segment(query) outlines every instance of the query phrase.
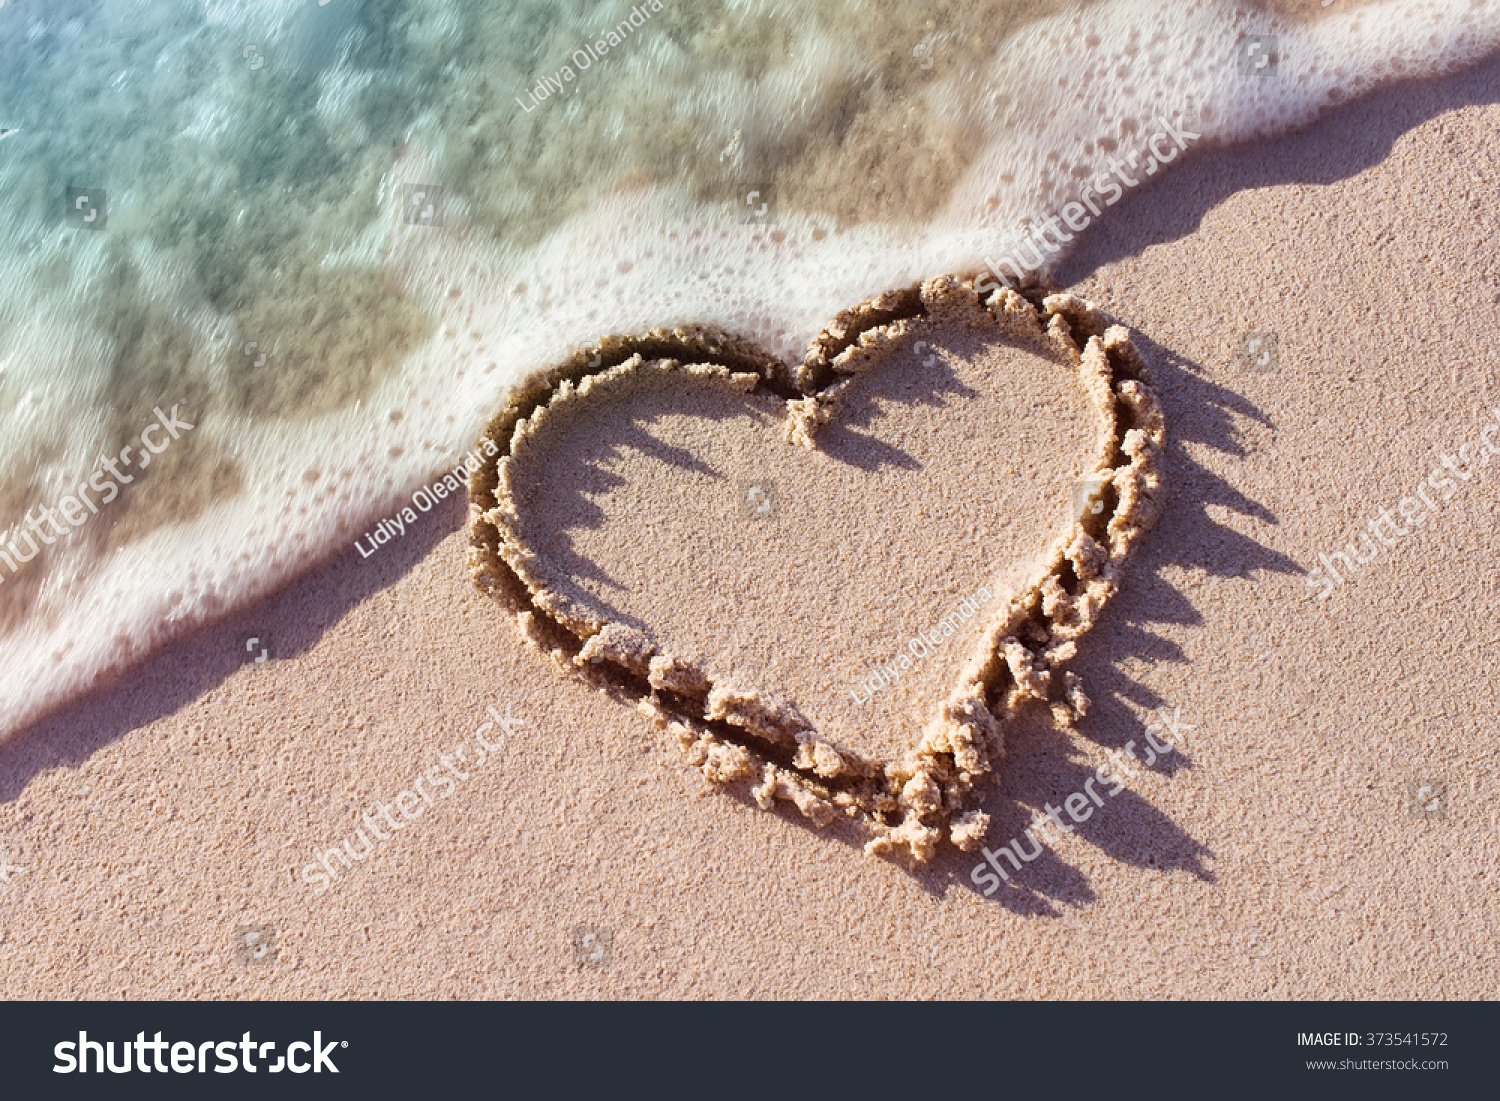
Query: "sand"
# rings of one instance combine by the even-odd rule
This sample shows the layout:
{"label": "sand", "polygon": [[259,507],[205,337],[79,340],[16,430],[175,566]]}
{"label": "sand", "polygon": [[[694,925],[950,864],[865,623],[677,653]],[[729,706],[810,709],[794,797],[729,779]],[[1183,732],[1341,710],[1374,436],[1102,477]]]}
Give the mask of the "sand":
{"label": "sand", "polygon": [[[540,651],[653,717],[712,783],[756,782],[750,793],[763,810],[787,801],[821,828],[843,814],[864,831],[866,852],[929,861],[944,840],[974,852],[989,823],[976,801],[1003,750],[1003,726],[1037,704],[1069,726],[1087,709],[1086,697],[1064,665],[1118,588],[1122,567],[1160,511],[1164,418],[1127,331],[1075,296],[1001,293],[985,303],[975,282],[943,277],[855,308],[826,328],[796,371],[725,338],[664,331],[583,351],[519,392],[489,426],[469,483],[474,580],[515,614],[518,628]],[[912,604],[929,604],[965,581],[974,592],[928,629],[910,623]],[[885,604],[841,601],[835,579],[878,574],[887,588]],[[899,650],[872,674],[867,656],[892,640]]]}
{"label": "sand", "polygon": [[[1201,154],[1115,209],[1055,277],[1132,329],[1168,418],[1166,507],[1071,664],[1093,705],[1073,730],[1034,713],[1007,729],[1004,760],[983,799],[994,846],[1020,835],[1035,808],[1059,807],[1163,708],[1183,741],[987,898],[970,878],[977,856],[947,848],[925,866],[867,856],[853,840],[706,783],[645,715],[553,666],[468,577],[463,505],[453,499],[366,560],[352,550],[264,603],[182,642],[0,747],[0,832],[19,866],[0,892],[0,992],[6,997],[900,997],[1486,997],[1497,988],[1496,680],[1491,676],[1500,580],[1489,556],[1500,512],[1494,461],[1430,512],[1321,602],[1303,574],[1414,490],[1442,455],[1478,438],[1500,400],[1498,255],[1500,62],[1456,78],[1384,91],[1285,141]],[[423,777],[420,811],[319,892],[302,870]],[[825,575],[827,600],[886,611],[909,592],[878,564]],[[931,598],[893,614],[917,627],[970,584],[964,573],[985,556],[971,546],[932,565]],[[1247,373],[1235,363],[1240,333],[1277,333],[1275,370]],[[789,614],[781,652],[828,653],[814,620]],[[904,562],[932,539],[913,523],[888,552]],[[722,613],[734,603],[684,590],[684,605]],[[270,661],[245,663],[247,639],[270,635]],[[261,959],[235,950],[247,926],[260,932]],[[995,475],[1019,462],[1009,450],[992,457]]]}

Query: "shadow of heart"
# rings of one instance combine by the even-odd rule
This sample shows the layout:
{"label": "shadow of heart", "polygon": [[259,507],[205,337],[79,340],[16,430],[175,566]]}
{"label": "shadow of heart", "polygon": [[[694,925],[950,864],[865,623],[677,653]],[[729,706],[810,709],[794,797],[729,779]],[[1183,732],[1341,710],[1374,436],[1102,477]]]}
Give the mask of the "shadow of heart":
{"label": "shadow of heart", "polygon": [[[654,718],[712,783],[755,782],[750,794],[763,810],[788,801],[819,827],[843,815],[861,825],[867,852],[928,861],[944,839],[969,852],[979,847],[989,825],[976,788],[1003,756],[1003,726],[1026,704],[1046,706],[1055,722],[1070,726],[1089,706],[1075,675],[1061,668],[1119,586],[1126,559],[1160,512],[1165,421],[1128,331],[1072,295],[999,290],[983,302],[972,282],[949,276],[886,294],[840,315],[812,342],[802,363],[792,368],[746,339],[704,326],[612,337],[522,384],[486,430],[481,451],[489,456],[470,478],[470,567],[476,583],[514,613],[524,637],[574,675],[631,702]],[[851,386],[919,325],[959,326],[1075,370],[1098,431],[1085,471],[1086,501],[992,606],[949,690],[908,749],[886,760],[827,738],[795,705],[763,687],[734,683],[710,671],[702,660],[665,651],[648,625],[611,617],[555,580],[559,564],[527,537],[528,459],[562,425],[647,383],[688,401],[692,388],[717,387],[744,401],[774,399],[786,443],[817,450],[821,431],[840,422]],[[688,468],[703,464],[683,453],[670,460]],[[563,576],[584,566],[567,560]]]}

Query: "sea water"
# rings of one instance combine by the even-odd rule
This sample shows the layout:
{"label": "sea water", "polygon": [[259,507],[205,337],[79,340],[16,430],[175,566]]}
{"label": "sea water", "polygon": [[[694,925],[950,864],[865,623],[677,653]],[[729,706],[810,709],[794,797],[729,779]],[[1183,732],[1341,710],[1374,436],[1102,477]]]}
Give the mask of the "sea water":
{"label": "sea water", "polygon": [[[838,310],[928,275],[976,270],[1066,203],[1113,158],[1137,154],[1164,118],[1192,131],[1203,148],[1282,134],[1385,82],[1458,70],[1500,46],[1500,0],[1260,0],[926,1],[488,0],[4,0],[0,5],[0,129],[0,243],[0,737],[176,636],[265,594],[341,550],[471,448],[481,427],[516,381],[607,334],[706,321],[749,335],[791,361]],[[194,427],[152,452],[141,436],[171,410]],[[1129,217],[1128,199],[1103,216]]]}

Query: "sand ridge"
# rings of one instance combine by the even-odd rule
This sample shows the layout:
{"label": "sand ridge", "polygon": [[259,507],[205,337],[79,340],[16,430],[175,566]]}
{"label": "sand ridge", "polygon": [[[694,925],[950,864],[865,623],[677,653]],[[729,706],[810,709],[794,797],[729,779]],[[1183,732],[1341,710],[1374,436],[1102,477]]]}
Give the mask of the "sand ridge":
{"label": "sand ridge", "polygon": [[[758,781],[751,794],[763,810],[787,800],[820,827],[843,815],[862,825],[871,854],[904,853],[920,863],[930,859],[944,839],[967,851],[983,841],[989,818],[978,806],[979,784],[1003,755],[1005,721],[1029,701],[1047,704],[1056,722],[1070,724],[1087,710],[1088,700],[1076,678],[1061,669],[1117,588],[1125,560],[1159,513],[1164,419],[1125,328],[1109,324],[1093,306],[1068,295],[1026,297],[1005,289],[982,302],[973,282],[949,276],[882,296],[843,314],[812,342],[804,362],[793,369],[743,339],[704,329],[611,338],[525,384],[489,427],[482,443],[501,452],[471,477],[471,569],[476,583],[514,613],[525,638],[580,677],[634,702],[678,742],[688,760],[714,783]],[[524,476],[518,466],[554,423],[597,400],[613,401],[642,380],[712,381],[743,394],[771,394],[785,403],[785,440],[816,449],[819,430],[839,417],[841,400],[854,378],[879,363],[917,318],[977,328],[1073,365],[1097,416],[1097,435],[1090,468],[1098,499],[1063,529],[1017,590],[992,611],[954,686],[922,729],[916,744],[893,761],[861,754],[824,736],[788,701],[763,688],[714,680],[696,661],[662,650],[647,630],[622,622],[604,620],[550,583],[539,551],[526,540],[517,496]]]}

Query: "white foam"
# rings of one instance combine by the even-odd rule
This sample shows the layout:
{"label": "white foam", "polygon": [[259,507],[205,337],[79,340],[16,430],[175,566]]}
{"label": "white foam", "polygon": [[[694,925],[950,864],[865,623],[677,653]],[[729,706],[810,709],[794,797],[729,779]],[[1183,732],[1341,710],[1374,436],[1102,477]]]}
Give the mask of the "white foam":
{"label": "white foam", "polygon": [[[1075,193],[1081,173],[1102,169],[1103,139],[1127,153],[1162,113],[1190,116],[1206,147],[1283,133],[1390,79],[1455,71],[1500,47],[1500,2],[1393,0],[1294,25],[1243,2],[1198,0],[1156,15],[1120,0],[1044,18],[1005,38],[977,70],[915,72],[902,103],[871,109],[957,125],[964,167],[924,219],[844,221],[814,204],[778,211],[774,228],[737,225],[734,200],[700,198],[717,184],[678,165],[706,163],[747,175],[797,161],[806,195],[821,178],[799,136],[820,130],[881,72],[880,63],[797,7],[770,3],[735,8],[736,28],[771,19],[788,37],[751,76],[684,32],[670,6],[561,96],[527,115],[510,100],[630,5],[573,5],[531,42],[511,23],[477,26],[450,0],[422,0],[404,28],[414,60],[444,73],[444,43],[493,42],[494,58],[454,76],[454,103],[470,96],[490,114],[461,119],[456,105],[435,104],[415,121],[371,194],[382,206],[375,220],[350,215],[375,163],[370,94],[411,95],[414,77],[358,68],[369,35],[346,9],[323,15],[305,0],[206,5],[209,32],[136,19],[142,6],[110,0],[101,19],[155,43],[155,64],[128,68],[109,103],[94,101],[106,55],[65,56],[80,34],[66,3],[0,26],[0,42],[57,35],[61,53],[26,79],[77,85],[78,108],[101,136],[150,105],[172,104],[171,119],[111,147],[110,171],[111,229],[97,236],[61,227],[27,157],[52,158],[54,175],[93,163],[52,141],[31,117],[0,119],[28,129],[0,147],[0,326],[0,470],[28,504],[52,504],[91,466],[118,403],[108,365],[118,340],[90,309],[122,247],[134,262],[135,293],[173,319],[189,352],[168,379],[222,392],[242,367],[235,324],[206,298],[200,277],[169,242],[148,236],[166,208],[232,210],[243,164],[228,152],[253,137],[258,100],[280,86],[246,73],[240,40],[316,81],[313,114],[325,129],[341,172],[298,215],[310,262],[325,272],[374,270],[437,318],[433,337],[352,404],[324,414],[215,406],[196,430],[207,453],[243,472],[241,490],[98,557],[82,548],[54,559],[28,616],[0,639],[0,735],[12,732],[162,643],[271,591],[351,542],[437,471],[466,452],[510,384],[606,334],[705,321],[750,334],[790,361],[836,312],[883,290],[943,271],[972,270],[1015,235],[1021,218],[1055,211]],[[453,178],[442,232],[403,223],[399,185]],[[1282,39],[1279,74],[1249,78],[1236,69],[1235,43],[1250,32]],[[958,49],[918,13],[911,16],[911,41]],[[517,142],[498,163],[474,148],[498,135]],[[661,144],[651,172],[630,146]]]}

